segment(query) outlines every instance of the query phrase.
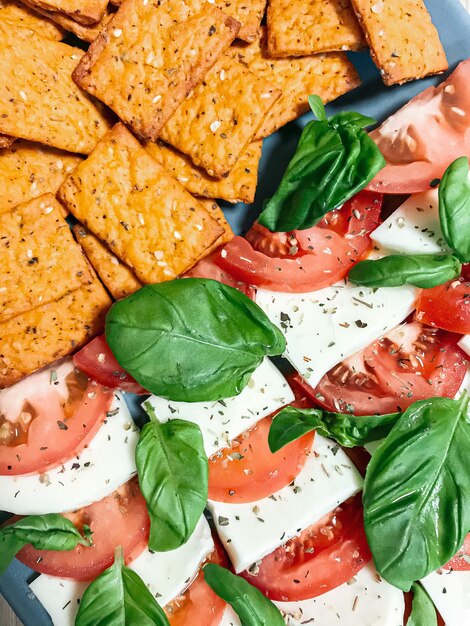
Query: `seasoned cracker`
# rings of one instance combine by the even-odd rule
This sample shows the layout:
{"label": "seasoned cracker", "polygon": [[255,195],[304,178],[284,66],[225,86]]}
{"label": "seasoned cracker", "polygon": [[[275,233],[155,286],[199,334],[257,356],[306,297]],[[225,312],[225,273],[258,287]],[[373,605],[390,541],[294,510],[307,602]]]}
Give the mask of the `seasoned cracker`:
{"label": "seasoned cracker", "polygon": [[104,288],[96,277],[91,284],[83,287],[56,301],[43,305],[0,324],[0,389],[10,386],[25,376],[78,349],[104,330],[105,316],[112,302]]}
{"label": "seasoned cracker", "polygon": [[352,8],[350,0],[270,0],[267,13],[268,39],[268,51],[272,57],[304,56],[316,53],[351,50],[359,50],[365,47],[365,41],[363,33]]}
{"label": "seasoned cracker", "polygon": [[75,85],[71,78],[71,74],[78,61],[84,55],[82,51],[62,43],[49,40],[39,36],[29,29],[12,26],[0,20],[0,73],[2,77],[0,84],[0,133],[39,142],[72,152],[89,153],[100,137],[104,135],[109,127],[109,123],[101,107]]}
{"label": "seasoned cracker", "polygon": [[116,301],[136,292],[142,285],[130,268],[128,267],[114,255],[110,252],[109,248],[81,224],[77,224],[72,228],[77,241],[82,247],[89,261],[97,273],[101,280]]}
{"label": "seasoned cracker", "polygon": [[0,19],[1,19],[15,26],[20,26],[31,29],[41,36],[57,41],[62,40],[65,34],[61,28],[48,19],[46,19],[16,0],[0,0]]}
{"label": "seasoned cracker", "polygon": [[16,139],[7,135],[4,135],[0,134],[0,149],[4,149],[8,148],[14,143]]}
{"label": "seasoned cracker", "polygon": [[228,55],[223,55],[205,77],[160,131],[160,135],[163,140],[190,157],[195,166],[203,168],[210,176],[218,178],[225,176],[233,169],[239,156],[245,151],[262,124],[268,112],[281,95],[281,91],[265,79],[248,70],[245,66]]}
{"label": "seasoned cracker", "polygon": [[239,44],[232,46],[228,52],[253,72],[280,88],[282,92],[281,98],[274,104],[257,133],[258,138],[266,137],[281,127],[309,110],[308,95],[317,94],[325,104],[333,100],[357,87],[360,83],[359,75],[345,53],[327,53],[295,58],[277,59],[269,57],[266,47],[266,29],[263,28],[255,41],[249,45]]}
{"label": "seasoned cracker", "polygon": [[92,277],[85,257],[81,249],[74,240],[69,227],[63,216],[62,208],[52,194],[46,194],[33,200],[19,205],[12,210],[3,214],[0,223],[0,322],[4,321],[38,306],[58,299],[92,281]]}
{"label": "seasoned cracker", "polygon": [[223,234],[216,240],[208,250],[204,252],[202,256],[209,254],[220,246],[229,242],[234,236],[234,234],[222,210],[214,199],[199,198],[199,202],[216,221],[223,230]]}
{"label": "seasoned cracker", "polygon": [[381,73],[384,83],[389,86],[441,73],[448,69],[446,55],[437,31],[422,0],[351,0],[364,31],[374,61]]}
{"label": "seasoned cracker", "polygon": [[199,83],[212,65],[234,39],[239,29],[239,23],[221,12],[218,8],[202,0],[126,0],[102,33],[93,43],[72,75],[78,85],[107,104],[141,136],[155,141],[161,128],[183,101],[191,89]]}
{"label": "seasoned cracker", "polygon": [[250,1],[244,0],[215,0],[214,4],[228,15],[234,18],[242,24],[237,36],[241,40],[249,42],[255,39],[259,30],[261,22],[265,12],[267,0],[254,0]]}
{"label": "seasoned cracker", "polygon": [[144,283],[156,283],[175,278],[191,267],[197,260],[222,234],[222,229],[198,201],[194,198],[152,158],[123,125],[119,123],[98,144],[89,158],[80,164],[59,190],[59,196],[73,215],[96,235],[127,265],[134,271],[138,279]]}
{"label": "seasoned cracker", "polygon": [[108,0],[28,0],[28,4],[43,10],[59,12],[70,17],[76,21],[85,25],[95,24],[101,20],[108,4]]}
{"label": "seasoned cracker", "polygon": [[196,196],[222,199],[232,203],[242,202],[247,203],[253,202],[255,195],[258,177],[258,168],[261,155],[262,141],[251,142],[239,158],[229,175],[220,179],[212,178],[203,170],[194,166],[190,158],[162,142],[145,142],[145,149],[158,161],[191,193]]}

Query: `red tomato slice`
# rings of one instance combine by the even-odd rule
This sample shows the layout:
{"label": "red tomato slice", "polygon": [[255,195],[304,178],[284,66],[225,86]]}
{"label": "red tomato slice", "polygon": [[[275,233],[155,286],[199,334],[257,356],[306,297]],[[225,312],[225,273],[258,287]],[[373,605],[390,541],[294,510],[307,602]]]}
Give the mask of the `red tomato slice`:
{"label": "red tomato slice", "polygon": [[466,334],[470,334],[470,281],[461,278],[430,289],[422,290],[417,304],[416,315],[417,320],[435,327],[457,333]]}
{"label": "red tomato slice", "polygon": [[113,564],[115,547],[122,544],[127,565],[141,554],[148,544],[149,530],[150,525],[146,503],[141,493],[136,479],[133,479],[105,498],[77,511],[62,514],[69,519],[82,531],[84,525],[88,525],[92,532],[93,546],[89,547],[80,545],[71,551],[52,551],[36,550],[30,545],[25,546],[17,555],[18,559],[26,565],[41,573],[82,581],[93,580]]}
{"label": "red tomato slice", "polygon": [[249,231],[246,239],[235,237],[221,250],[217,252],[214,258],[216,263],[224,270],[230,273],[236,280],[277,291],[290,292],[307,292],[324,288],[345,277],[351,268],[368,250],[370,246],[369,233],[379,225],[382,196],[368,192],[361,192],[339,209],[328,213],[322,221],[314,227],[306,230],[287,233],[273,233],[257,224]]}
{"label": "red tomato slice", "polygon": [[448,570],[463,571],[470,571],[470,533],[468,533],[464,541],[464,545],[462,547],[457,553],[442,569]]}
{"label": "red tomato slice", "polygon": [[386,167],[380,171],[367,188],[373,191],[390,194],[402,193],[409,194],[431,189],[431,181],[442,178],[445,170],[452,161],[463,155],[470,156],[470,59],[462,62],[446,81],[435,87],[430,87],[414,98],[371,134],[387,162]]}
{"label": "red tomato slice", "polygon": [[109,410],[113,396],[109,389],[102,387],[74,368],[71,358],[67,359],[26,378],[15,385],[0,392],[0,475],[14,475],[44,472],[57,466],[79,453],[91,440],[99,429]]}
{"label": "red tomato slice", "polygon": [[212,456],[209,460],[209,498],[217,501],[233,503],[241,503],[252,502],[271,495],[291,483],[298,475],[305,463],[312,448],[314,433],[310,433],[289,444],[274,454],[270,451],[268,443],[268,434],[273,418],[268,416],[257,423],[253,428],[239,436],[233,443],[231,448],[225,449]]}
{"label": "red tomato slice", "polygon": [[102,335],[95,338],[73,356],[73,360],[76,367],[89,376],[101,384],[111,388],[117,388],[129,392],[139,394],[146,394],[150,393],[142,387],[119,365],[106,342],[105,336]]}
{"label": "red tomato slice", "polygon": [[280,601],[299,601],[309,599],[327,592],[348,581],[368,563],[371,558],[363,525],[363,512],[361,498],[363,494],[359,493],[325,516],[313,525],[263,559],[254,572],[244,571],[241,575],[265,594],[270,599]]}
{"label": "red tomato slice", "polygon": [[418,322],[412,322],[400,326],[366,348],[333,368],[323,377],[314,390],[307,383],[303,383],[304,388],[314,402],[332,411],[353,412],[358,415],[383,414],[405,409],[416,401],[437,396],[454,397],[461,385],[467,369],[466,356],[457,345],[460,336],[423,325]]}
{"label": "red tomato slice", "polygon": [[252,299],[254,298],[255,290],[252,286],[242,281],[237,280],[215,263],[215,257],[218,255],[219,251],[215,251],[215,252],[201,259],[192,269],[185,273],[184,277],[205,278],[216,280],[222,283],[235,288]]}

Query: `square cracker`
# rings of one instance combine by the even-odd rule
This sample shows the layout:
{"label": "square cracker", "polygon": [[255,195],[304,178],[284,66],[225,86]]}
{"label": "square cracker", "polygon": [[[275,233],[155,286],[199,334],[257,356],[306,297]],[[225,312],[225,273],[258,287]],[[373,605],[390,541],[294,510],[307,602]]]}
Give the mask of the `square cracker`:
{"label": "square cracker", "polygon": [[249,203],[254,201],[258,177],[258,167],[261,156],[262,142],[258,141],[252,142],[239,157],[238,161],[228,175],[220,179],[212,178],[203,170],[195,166],[189,157],[162,142],[145,142],[145,149],[158,161],[191,193],[196,196],[222,199],[232,203],[244,202]]}
{"label": "square cracker", "polygon": [[137,134],[155,141],[161,128],[194,86],[198,84],[216,60],[234,39],[239,29],[239,23],[221,12],[218,8],[201,0],[126,0],[106,28],[93,43],[72,75],[78,85],[107,104],[118,114],[122,121],[130,125]]}
{"label": "square cracker", "polygon": [[266,31],[264,27],[255,41],[248,45],[238,44],[231,47],[228,52],[245,65],[253,72],[282,89],[282,96],[270,110],[257,134],[258,138],[266,137],[281,127],[309,110],[308,96],[314,94],[319,95],[325,104],[350,91],[360,84],[360,79],[354,66],[348,59],[346,53],[341,52],[311,55],[303,57],[282,59],[269,57],[266,47]]}
{"label": "square cracker", "polygon": [[18,204],[22,203],[37,197],[47,192],[55,193],[66,177],[82,160],[80,156],[65,152],[56,149],[18,139],[10,148],[0,152],[0,188],[2,192],[0,196],[0,215]]}
{"label": "square cracker", "polygon": [[89,158],[80,164],[59,190],[59,196],[73,215],[109,246],[110,250],[132,269],[142,283],[156,283],[175,278],[191,267],[197,260],[222,234],[222,229],[200,203],[195,199],[152,158],[124,126],[119,123],[100,141]]}
{"label": "square cracker", "polygon": [[28,5],[36,6],[40,9],[47,11],[56,11],[67,15],[78,22],[87,25],[93,24],[99,22],[102,18],[108,4],[108,0],[28,0]]}
{"label": "square cracker", "polygon": [[281,91],[265,79],[248,70],[245,66],[228,55],[223,55],[205,77],[201,84],[197,86],[160,131],[160,137],[181,152],[188,155],[196,166],[202,168],[211,176],[218,178],[225,176],[232,170],[240,156],[254,137],[272,106],[281,97]]}
{"label": "square cracker", "polygon": [[19,205],[9,212],[2,214],[0,225],[0,322],[41,305],[58,299],[82,286],[90,283],[92,279],[86,259],[81,249],[74,240],[69,227],[63,216],[63,209],[52,194],[46,194],[33,200]]}
{"label": "square cracker", "polygon": [[90,285],[84,286],[57,301],[38,307],[0,324],[0,389],[10,386],[25,376],[78,349],[104,330],[105,316],[112,302],[99,280],[95,277]]}
{"label": "square cracker", "polygon": [[234,18],[241,23],[241,27],[237,37],[242,40],[249,42],[255,39],[265,12],[267,0],[215,0],[214,4],[228,15]]}
{"label": "square cracker", "polygon": [[204,252],[200,258],[209,254],[220,246],[230,241],[235,236],[230,226],[225,217],[224,213],[215,200],[212,199],[200,198],[199,202],[217,222],[223,230],[223,234],[216,240],[208,250]]}
{"label": "square cracker", "polygon": [[64,31],[51,21],[43,17],[16,0],[0,0],[0,19],[5,21],[15,26],[20,26],[31,29],[43,37],[54,40],[60,41],[65,35]]}
{"label": "square cracker", "polygon": [[401,84],[408,81],[444,72],[448,67],[445,51],[440,41],[438,33],[422,0],[351,0],[366,36],[367,41],[371,49],[372,58],[379,69],[386,85]]}
{"label": "square cracker", "polygon": [[350,0],[269,0],[267,16],[268,36],[268,51],[272,57],[303,56],[314,53],[351,50],[359,50],[365,47],[365,41],[363,33],[352,8]]}

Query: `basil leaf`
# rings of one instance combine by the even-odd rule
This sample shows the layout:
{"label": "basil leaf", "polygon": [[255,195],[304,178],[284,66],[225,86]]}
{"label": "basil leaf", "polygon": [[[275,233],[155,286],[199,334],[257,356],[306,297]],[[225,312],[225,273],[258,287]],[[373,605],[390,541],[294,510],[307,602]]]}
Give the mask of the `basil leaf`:
{"label": "basil leaf", "polygon": [[441,229],[445,240],[456,256],[463,263],[470,263],[470,193],[469,162],[467,157],[461,157],[454,161],[447,169],[442,179],[439,189],[439,210]]}
{"label": "basil leaf", "polygon": [[308,102],[311,110],[314,115],[318,120],[323,121],[327,120],[327,117],[325,107],[320,97],[316,95],[310,95],[308,98]]}
{"label": "basil leaf", "polygon": [[404,591],[408,591],[412,583],[423,578],[449,561],[462,544],[470,526],[470,476],[468,472],[470,465],[470,420],[468,414],[468,397],[465,393],[459,400],[433,398],[415,403],[405,411],[388,436],[373,455],[367,469],[363,495],[365,531],[377,570],[384,579]]}
{"label": "basil leaf", "polygon": [[86,589],[81,600],[74,626],[170,626],[166,615],[140,577],[132,570],[124,566],[122,548],[116,550],[116,555],[114,564],[106,570],[93,582]]}
{"label": "basil leaf", "polygon": [[152,420],[143,427],[136,450],[136,461],[140,487],[147,503],[151,524],[149,543],[150,549],[156,551],[168,551],[181,546],[190,538],[205,508],[208,494],[208,460],[204,450],[202,434],[198,425],[177,419],[160,424],[155,416],[152,406],[146,402],[145,407]]}
{"label": "basil leaf", "polygon": [[405,285],[411,285],[421,288],[431,288],[442,284],[460,275],[461,271],[461,263],[453,256],[441,256],[421,254],[395,255],[386,256],[380,259],[361,261],[350,270],[348,278],[353,283],[369,287],[395,287]]}
{"label": "basil leaf", "polygon": [[0,576],[4,573],[18,551],[28,544],[39,550],[56,550],[61,551],[72,550],[79,544],[87,546],[93,545],[91,540],[81,535],[71,521],[59,514],[49,514],[45,515],[33,515],[25,517],[14,523],[0,529]]}
{"label": "basil leaf", "polygon": [[344,125],[349,124],[353,124],[361,128],[365,128],[372,125],[375,125],[377,122],[374,118],[368,117],[356,112],[344,111],[346,112],[341,112],[330,118],[330,123],[336,126]]}
{"label": "basil leaf", "polygon": [[244,294],[215,280],[188,278],[144,287],[132,295],[114,304],[106,318],[106,339],[119,364],[146,389],[153,393],[175,401],[211,401],[238,395],[248,383],[252,373],[268,355],[280,355],[285,349],[285,337],[260,308]]}
{"label": "basil leaf", "polygon": [[412,587],[413,596],[411,613],[406,623],[406,626],[438,626],[436,610],[432,601],[423,587],[418,584],[413,584]]}
{"label": "basil leaf", "polygon": [[241,577],[214,563],[207,563],[203,569],[205,581],[217,595],[230,604],[239,617],[242,626],[285,626],[284,620],[278,608],[258,590]]}
{"label": "basil leaf", "polygon": [[268,436],[268,442],[270,450],[274,453],[293,441],[314,430],[325,436],[329,436],[329,432],[325,427],[322,421],[322,409],[304,408],[304,409],[288,406],[280,411],[274,418],[271,424]]}

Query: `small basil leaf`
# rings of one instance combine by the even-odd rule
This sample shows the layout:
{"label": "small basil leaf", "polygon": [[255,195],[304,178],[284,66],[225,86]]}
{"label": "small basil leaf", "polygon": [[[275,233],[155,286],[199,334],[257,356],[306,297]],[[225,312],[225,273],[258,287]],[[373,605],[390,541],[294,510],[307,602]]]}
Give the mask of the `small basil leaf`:
{"label": "small basil leaf", "polygon": [[439,189],[439,206],[440,222],[443,235],[449,247],[453,250],[456,257],[463,263],[470,263],[470,190],[469,163],[467,157],[461,157],[454,161],[447,169],[442,179]]}
{"label": "small basil leaf", "polygon": [[351,124],[356,126],[360,128],[365,128],[374,125],[378,122],[374,118],[368,117],[356,112],[345,111],[337,114],[330,118],[330,123],[336,126]]}
{"label": "small basil leaf", "polygon": [[274,418],[271,424],[268,436],[268,442],[271,452],[275,453],[286,445],[293,441],[314,430],[318,430],[323,436],[329,436],[329,432],[326,429],[322,421],[322,409],[304,408],[304,409],[288,406],[280,411]]}
{"label": "small basil leaf", "polygon": [[438,626],[436,610],[431,599],[423,587],[418,584],[413,584],[412,587],[413,596],[411,613],[406,623],[406,626]]}
{"label": "small basil leaf", "polygon": [[459,400],[436,398],[417,402],[407,409],[372,457],[367,469],[363,494],[365,531],[377,570],[384,580],[407,592],[412,583],[423,578],[449,561],[462,544],[470,526],[470,477],[468,471],[470,464],[470,420],[468,414],[468,397],[465,393]]}
{"label": "small basil leaf", "polygon": [[114,626],[169,626],[169,622],[164,612],[140,577],[132,570],[124,566],[122,554],[122,549],[117,549],[115,563],[90,584],[83,594],[74,626],[95,626],[99,625]]}
{"label": "small basil leaf", "polygon": [[326,111],[323,102],[319,96],[315,95],[310,95],[308,98],[308,102],[312,112],[318,120],[322,121],[327,119]]}
{"label": "small basil leaf", "polygon": [[264,312],[244,294],[215,280],[189,278],[145,286],[134,294],[114,304],[106,318],[106,339],[119,364],[145,388],[158,395],[176,401],[194,402],[199,401],[211,401],[238,395],[248,383],[252,373],[261,363],[265,356],[281,354],[285,348],[285,340],[280,330],[272,324]]}
{"label": "small basil leaf", "polygon": [[239,617],[242,626],[286,626],[279,609],[258,590],[241,577],[216,564],[208,563],[203,568],[205,581],[217,595],[230,604]]}
{"label": "small basil leaf", "polygon": [[71,521],[59,514],[48,514],[46,515],[34,515],[23,518],[13,524],[3,527],[0,531],[0,575],[4,573],[17,552],[27,544],[31,544],[36,550],[56,550],[61,551],[72,550],[79,544],[87,546],[91,546],[91,541],[80,534]]}
{"label": "small basil leaf", "polygon": [[149,548],[155,551],[168,551],[183,545],[191,536],[205,508],[208,492],[208,460],[204,450],[202,434],[198,425],[177,419],[161,424],[157,421],[151,405],[146,402],[145,407],[152,420],[143,427],[136,450],[136,461],[140,487],[147,504],[151,522]]}
{"label": "small basil leaf", "polygon": [[350,270],[348,278],[353,283],[369,287],[395,287],[405,285],[411,285],[421,288],[431,288],[442,284],[460,275],[461,271],[461,264],[454,256],[416,255],[391,255],[375,260],[367,260],[359,262]]}

